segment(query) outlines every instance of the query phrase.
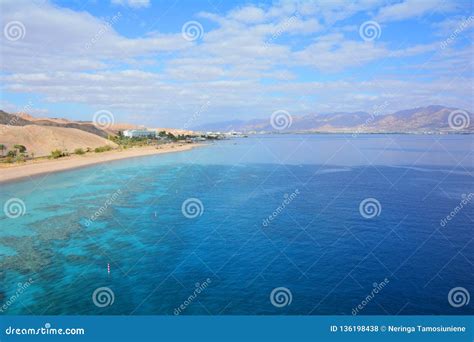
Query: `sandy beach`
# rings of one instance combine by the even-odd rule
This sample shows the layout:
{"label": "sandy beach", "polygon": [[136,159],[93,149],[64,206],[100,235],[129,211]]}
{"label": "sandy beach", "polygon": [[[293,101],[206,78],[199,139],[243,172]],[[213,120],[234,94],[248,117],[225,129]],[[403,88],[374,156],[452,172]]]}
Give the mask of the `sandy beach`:
{"label": "sandy beach", "polygon": [[57,159],[40,159],[23,163],[5,164],[0,164],[0,183],[3,183],[27,178],[34,176],[84,167],[96,164],[117,160],[135,157],[175,152],[188,151],[204,144],[192,144],[174,143],[159,146],[130,148],[125,150],[116,150],[99,153],[88,153],[84,155],[73,155]]}

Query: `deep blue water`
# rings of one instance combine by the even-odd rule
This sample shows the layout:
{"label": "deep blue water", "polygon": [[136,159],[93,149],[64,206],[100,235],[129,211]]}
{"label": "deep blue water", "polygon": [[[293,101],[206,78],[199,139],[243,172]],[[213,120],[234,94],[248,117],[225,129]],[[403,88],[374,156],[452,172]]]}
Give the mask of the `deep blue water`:
{"label": "deep blue water", "polygon": [[[359,314],[474,314],[474,299],[460,308],[449,305],[448,294],[452,288],[461,287],[474,297],[474,199],[470,201],[443,226],[439,222],[474,191],[474,136],[344,135],[287,135],[283,136],[261,136],[223,141],[187,152],[124,160],[3,185],[0,189],[1,207],[11,198],[20,198],[25,204],[25,214],[13,219],[0,212],[0,301],[7,304],[5,314],[172,314],[183,304],[182,314],[349,314],[374,291],[374,284],[386,284],[359,310]],[[92,295],[98,287],[109,287],[114,294],[114,304],[104,307],[94,305]],[[291,304],[281,307],[271,305],[270,294],[277,287],[286,287],[291,293]],[[182,213],[182,203],[189,198],[198,198],[204,206],[200,216],[188,218]],[[360,202],[372,197],[380,203],[378,216],[366,219],[359,210]],[[29,280],[31,284],[17,297],[16,291]],[[197,287],[203,288],[191,301]]]}

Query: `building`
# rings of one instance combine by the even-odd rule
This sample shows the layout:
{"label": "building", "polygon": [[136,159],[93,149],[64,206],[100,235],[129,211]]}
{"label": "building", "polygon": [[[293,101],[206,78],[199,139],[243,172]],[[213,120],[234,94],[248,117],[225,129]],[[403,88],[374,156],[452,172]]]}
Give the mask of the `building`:
{"label": "building", "polygon": [[156,136],[156,131],[152,131],[145,129],[133,129],[131,130],[124,130],[123,132],[123,136],[130,138],[142,137],[155,138]]}

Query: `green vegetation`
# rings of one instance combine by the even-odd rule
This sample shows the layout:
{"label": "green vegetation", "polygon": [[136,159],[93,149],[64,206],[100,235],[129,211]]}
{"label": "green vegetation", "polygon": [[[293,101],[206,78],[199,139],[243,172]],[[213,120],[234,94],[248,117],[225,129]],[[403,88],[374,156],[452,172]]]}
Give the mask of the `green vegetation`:
{"label": "green vegetation", "polygon": [[55,159],[56,159],[67,156],[70,154],[65,151],[63,151],[61,150],[57,149],[53,151],[52,150],[50,158]]}
{"label": "green vegetation", "polygon": [[[2,144],[0,144],[1,156],[1,161],[4,162],[8,163],[19,162],[23,162],[27,160],[28,159],[28,155],[26,152],[27,150],[25,146],[21,145],[16,145],[18,144],[13,145],[13,149],[9,150],[8,149],[6,145]],[[6,152],[6,157],[5,154],[5,150]]]}
{"label": "green vegetation", "polygon": [[162,131],[161,130],[158,134],[159,137],[169,139],[167,140],[175,142],[177,141],[186,140],[187,138],[191,138],[194,136],[190,135],[180,134],[176,136],[170,132]]}
{"label": "green vegetation", "polygon": [[163,144],[173,142],[183,141],[196,136],[183,134],[177,135],[172,134],[174,133],[168,132],[163,130],[163,131],[158,132],[157,137],[135,137],[131,138],[123,136],[123,132],[119,131],[118,135],[114,136],[109,136],[108,139],[114,142],[120,146],[120,148],[127,149],[127,148],[143,146]]}
{"label": "green vegetation", "polygon": [[26,147],[24,145],[20,145],[16,144],[15,143],[14,148],[20,152],[18,153],[25,153],[26,151]]}
{"label": "green vegetation", "polygon": [[124,137],[123,134],[115,136],[109,136],[109,140],[113,141],[121,147],[124,148],[140,146],[144,146],[152,144],[154,141],[156,144],[156,139],[149,138],[145,137],[136,137],[132,138]]}
{"label": "green vegetation", "polygon": [[112,150],[112,147],[108,145],[105,146],[99,147],[98,147],[94,149],[94,152],[99,153]]}
{"label": "green vegetation", "polygon": [[27,156],[25,154],[21,153],[20,154],[19,153],[15,159],[15,162],[25,162],[27,158]]}
{"label": "green vegetation", "polygon": [[82,155],[86,153],[85,152],[82,148],[76,148],[74,151],[74,153],[78,155]]}

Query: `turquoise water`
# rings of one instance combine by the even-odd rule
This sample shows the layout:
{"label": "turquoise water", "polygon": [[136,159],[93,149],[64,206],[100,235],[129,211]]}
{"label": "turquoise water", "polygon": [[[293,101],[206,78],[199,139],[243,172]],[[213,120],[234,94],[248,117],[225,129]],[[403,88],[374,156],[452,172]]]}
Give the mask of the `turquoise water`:
{"label": "turquoise water", "polygon": [[[273,135],[223,141],[187,152],[130,159],[44,176],[0,186],[0,201],[2,206],[13,197],[24,202],[24,215],[14,218],[0,212],[0,299],[3,303],[3,314],[312,314],[352,314],[359,304],[358,314],[474,314],[474,302],[457,307],[450,304],[448,292],[459,286],[474,296],[474,199],[466,201],[474,190],[474,137],[466,135],[437,136],[381,135]],[[104,308],[94,304],[93,293],[99,287],[107,287],[113,292],[114,302]],[[360,203],[366,199],[377,199],[376,215],[371,218],[370,208],[360,214]],[[440,224],[464,198],[467,203],[444,224]],[[270,298],[275,288],[285,288],[283,296]],[[182,205],[189,198],[194,205],[183,212]]]}

